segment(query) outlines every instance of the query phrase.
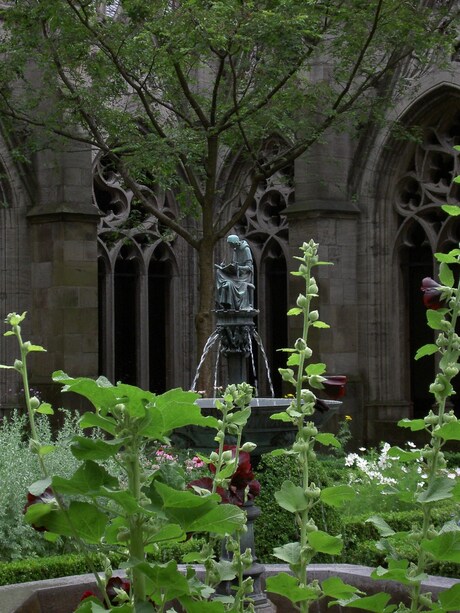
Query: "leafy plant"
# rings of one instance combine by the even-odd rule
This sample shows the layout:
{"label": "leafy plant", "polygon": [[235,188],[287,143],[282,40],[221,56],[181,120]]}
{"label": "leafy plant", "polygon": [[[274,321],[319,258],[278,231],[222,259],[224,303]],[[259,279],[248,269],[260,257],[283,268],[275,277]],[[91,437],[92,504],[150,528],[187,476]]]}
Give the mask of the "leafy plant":
{"label": "leafy plant", "polygon": [[346,378],[342,376],[326,376],[326,364],[310,362],[313,351],[308,345],[310,328],[326,328],[330,326],[320,320],[318,311],[311,308],[312,301],[318,297],[318,286],[312,274],[313,267],[329,264],[318,259],[318,245],[313,241],[302,244],[299,270],[293,273],[303,279],[306,293],[298,295],[297,305],[287,313],[291,316],[303,316],[303,335],[295,341],[294,347],[284,349],[289,355],[286,368],[280,370],[283,380],[293,385],[296,394],[286,410],[270,417],[294,424],[297,429],[297,436],[290,450],[278,450],[278,454],[291,456],[298,465],[299,478],[285,480],[274,497],[281,507],[293,515],[299,531],[299,539],[274,549],[274,555],[289,564],[293,576],[282,573],[267,580],[267,590],[280,594],[294,602],[301,612],[308,611],[311,603],[323,597],[358,599],[358,589],[337,579],[330,581],[326,579],[321,586],[316,580],[308,582],[308,565],[317,554],[338,555],[342,549],[341,535],[331,535],[327,532],[319,529],[312,515],[313,508],[321,504],[336,507],[355,496],[353,489],[348,484],[322,488],[312,480],[311,466],[316,457],[314,449],[317,443],[337,447],[341,444],[332,434],[319,432],[312,420],[317,398],[311,389],[330,389],[335,397],[343,395]]}
{"label": "leafy plant", "polygon": [[[202,416],[196,401],[197,394],[176,389],[159,396],[133,386],[122,384],[113,385],[105,379],[72,378],[61,371],[54,373],[53,379],[64,386],[62,391],[80,394],[93,404],[94,411],[85,413],[79,422],[82,428],[98,428],[106,434],[104,439],[81,435],[72,438],[71,453],[81,463],[70,477],[50,476],[45,459],[54,449],[40,440],[36,422],[36,414],[52,412],[51,407],[29,393],[26,362],[29,352],[44,350],[21,339],[21,324],[26,316],[13,313],[6,318],[12,329],[6,334],[16,336],[22,357],[12,367],[22,374],[31,431],[31,449],[36,454],[43,478],[30,486],[26,518],[35,529],[46,530],[49,538],[58,535],[72,537],[79,543],[99,546],[103,543],[113,548],[128,551],[126,567],[130,577],[129,589],[123,584],[123,592],[113,594],[109,567],[104,580],[95,572],[98,585],[104,595],[105,606],[114,610],[131,611],[164,611],[167,602],[176,597],[186,609],[192,607],[194,601],[210,604],[209,610],[221,613],[227,608],[221,599],[206,603],[214,589],[200,582],[191,568],[185,577],[180,573],[174,559],[165,564],[147,562],[147,553],[155,550],[159,543],[173,543],[185,540],[187,533],[194,532],[225,536],[241,530],[245,522],[245,513],[234,505],[221,505],[218,494],[205,491],[198,494],[186,490],[183,474],[171,465],[163,464],[156,470],[144,470],[140,459],[147,444],[168,444],[168,435],[174,428],[189,425],[216,427],[220,451],[216,454],[216,487],[233,473],[237,459],[224,456],[223,443],[227,430],[236,431],[239,444],[242,430],[250,411],[245,408],[251,397],[250,386],[237,386],[225,395],[222,405],[224,420]],[[239,588],[227,610],[243,611],[246,591],[251,585],[247,582]],[[89,612],[101,604],[95,596],[89,594],[78,608],[79,612]],[[103,465],[109,458],[116,462],[121,478],[112,475]],[[248,562],[243,555],[234,557],[237,570]]]}
{"label": "leafy plant", "polygon": [[[10,415],[4,418],[0,425],[0,479],[3,485],[0,491],[0,560],[7,561],[30,557],[56,554],[74,549],[67,539],[59,539],[55,544],[38,537],[36,533],[24,519],[23,510],[26,500],[26,493],[29,485],[42,477],[36,458],[30,453],[28,436],[27,417],[15,411]],[[77,424],[77,417],[66,411],[62,427],[54,436],[45,415],[37,420],[37,428],[40,438],[46,446],[55,446],[55,453],[49,458],[52,469],[58,469],[63,476],[68,477],[74,472],[78,463],[71,453],[67,443],[68,439],[81,431]]]}
{"label": "leafy plant", "polygon": [[[275,493],[281,488],[283,482],[287,480],[298,482],[300,467],[295,457],[287,455],[273,457],[269,453],[262,457],[257,469],[257,477],[260,483],[260,494],[257,500],[257,504],[261,510],[261,518],[255,525],[256,550],[258,557],[264,563],[274,563],[273,550],[299,538],[299,527],[292,519],[292,513],[273,503]],[[342,525],[341,514],[338,509],[324,504],[320,502],[311,509],[311,517],[320,530],[335,534],[340,534]],[[333,485],[333,481],[329,478],[327,470],[323,467],[323,463],[315,460],[310,463],[310,479],[321,487],[329,487]],[[319,554],[314,558],[317,563],[331,561],[331,557],[325,554]]]}

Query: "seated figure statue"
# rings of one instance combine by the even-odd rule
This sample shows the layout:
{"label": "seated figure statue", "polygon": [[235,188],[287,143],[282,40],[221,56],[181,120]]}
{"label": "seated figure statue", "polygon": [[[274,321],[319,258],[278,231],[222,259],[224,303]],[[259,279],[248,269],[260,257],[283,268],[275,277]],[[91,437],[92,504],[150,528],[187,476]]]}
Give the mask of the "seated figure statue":
{"label": "seated figure statue", "polygon": [[229,235],[226,240],[233,248],[234,252],[232,262],[228,264],[216,264],[216,306],[217,310],[238,310],[251,311],[254,307],[253,258],[248,244],[245,240],[241,240],[237,235]]}

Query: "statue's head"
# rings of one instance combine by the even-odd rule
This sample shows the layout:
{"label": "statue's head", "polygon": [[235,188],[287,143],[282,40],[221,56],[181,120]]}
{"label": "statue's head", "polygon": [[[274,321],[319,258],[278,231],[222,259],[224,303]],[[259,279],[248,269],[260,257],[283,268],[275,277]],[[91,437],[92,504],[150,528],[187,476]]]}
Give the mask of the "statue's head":
{"label": "statue's head", "polygon": [[227,242],[233,246],[235,246],[235,247],[240,244],[240,240],[238,236],[236,235],[229,235],[227,238]]}

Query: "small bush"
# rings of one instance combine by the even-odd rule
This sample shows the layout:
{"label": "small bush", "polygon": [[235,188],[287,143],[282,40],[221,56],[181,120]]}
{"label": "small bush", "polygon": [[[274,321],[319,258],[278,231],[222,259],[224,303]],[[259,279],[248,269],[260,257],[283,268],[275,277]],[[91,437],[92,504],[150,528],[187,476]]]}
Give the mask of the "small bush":
{"label": "small bush", "polygon": [[[63,552],[68,546],[67,542],[61,539],[55,545],[48,542],[24,521],[23,509],[26,502],[28,487],[34,482],[42,477],[36,455],[30,452],[29,447],[26,416],[20,415],[15,411],[10,417],[4,418],[0,425],[0,480],[3,486],[0,490],[0,560],[6,561]],[[42,443],[56,445],[54,452],[47,455],[46,459],[50,472],[55,471],[64,477],[69,477],[78,466],[78,462],[71,454],[68,441],[74,434],[81,432],[77,424],[78,416],[65,412],[63,426],[54,438],[48,420],[44,415],[36,423]]]}
{"label": "small bush", "polygon": [[[294,515],[278,506],[274,496],[275,492],[281,489],[282,481],[289,480],[298,483],[298,469],[294,459],[288,455],[274,457],[267,455],[263,455],[258,466],[256,477],[261,485],[261,492],[254,502],[261,508],[261,516],[256,520],[255,525],[256,554],[260,561],[267,563],[273,563],[277,560],[273,556],[273,548],[298,540],[298,532],[294,520]],[[311,515],[320,529],[333,535],[338,535],[341,531],[341,520],[340,515],[335,509],[319,503],[312,510]],[[319,460],[311,463],[310,472],[310,480],[322,487],[333,485]],[[324,554],[318,554],[312,561],[316,563],[333,561],[332,557]]]}
{"label": "small bush", "polygon": [[[378,531],[372,523],[366,522],[367,515],[354,518],[345,518],[342,531],[344,542],[343,554],[337,562],[364,565],[374,567],[385,563],[385,552],[377,548],[376,544],[380,537]],[[423,516],[420,510],[380,513],[379,514],[390,526],[396,532],[408,532],[423,521]],[[447,522],[453,520],[459,520],[458,509],[455,504],[444,501],[443,507],[432,510],[434,527],[439,528]],[[460,577],[460,564],[443,562],[434,564],[427,569],[430,574],[451,577]],[[399,543],[397,547],[398,557],[415,561],[416,552],[414,547],[408,541],[403,544]]]}

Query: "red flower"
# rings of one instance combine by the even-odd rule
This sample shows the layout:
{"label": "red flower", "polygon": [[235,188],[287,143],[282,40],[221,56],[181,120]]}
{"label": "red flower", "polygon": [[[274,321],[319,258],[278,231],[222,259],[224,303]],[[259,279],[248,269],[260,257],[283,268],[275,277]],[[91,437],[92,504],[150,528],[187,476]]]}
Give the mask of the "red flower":
{"label": "red flower", "polygon": [[96,594],[93,592],[89,590],[88,590],[84,592],[80,599],[80,603],[81,602],[87,598],[92,597],[97,598]]}
{"label": "red flower", "polygon": [[[260,483],[254,477],[250,460],[250,454],[244,451],[240,451],[238,457],[238,465],[232,476],[227,490],[221,487],[217,487],[217,492],[220,496],[223,503],[234,504],[238,506],[242,506],[246,500],[253,500],[260,492]],[[211,492],[212,486],[212,479],[208,477],[195,480],[188,484],[189,488],[195,485],[199,487],[203,487]],[[236,457],[236,446],[232,445],[224,445],[223,450],[232,452],[232,458]],[[209,468],[212,473],[216,473],[216,467],[210,463]]]}
{"label": "red flower", "polygon": [[129,595],[131,587],[130,581],[124,578],[116,576],[112,576],[108,581],[106,587],[106,592],[111,604],[118,604],[117,596],[118,596],[117,590],[123,590]]}
{"label": "red flower", "polygon": [[[50,487],[47,487],[42,493],[37,496],[28,492],[27,497],[27,501],[24,507],[23,512],[25,514],[29,508],[35,504],[40,503],[52,504],[55,500],[55,497]],[[41,532],[46,531],[46,528],[43,526],[38,526],[34,524],[30,524],[34,529]]]}
{"label": "red flower", "polygon": [[421,290],[423,293],[423,298],[424,306],[429,309],[436,310],[445,307],[445,302],[441,298],[443,292],[439,289],[443,287],[431,278],[427,277],[422,280]]}
{"label": "red flower", "polygon": [[323,384],[325,392],[330,398],[335,399],[339,399],[345,395],[345,388],[347,381],[347,377],[342,375],[337,375],[333,376],[329,375],[324,375],[324,379]]}

